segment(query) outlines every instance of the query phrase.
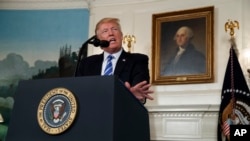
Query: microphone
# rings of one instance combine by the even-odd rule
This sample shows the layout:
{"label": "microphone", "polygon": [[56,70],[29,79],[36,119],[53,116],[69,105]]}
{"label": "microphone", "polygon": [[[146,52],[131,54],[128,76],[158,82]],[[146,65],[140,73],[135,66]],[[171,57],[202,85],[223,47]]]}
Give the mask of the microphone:
{"label": "microphone", "polygon": [[91,39],[87,42],[90,44],[92,44],[96,47],[100,46],[101,47],[108,47],[109,45],[109,41],[105,40],[99,40],[96,36],[95,34],[92,38],[89,38]]}
{"label": "microphone", "polygon": [[77,62],[76,66],[75,75],[76,76],[78,75],[78,71],[80,62],[83,57],[83,55],[84,49],[88,47],[88,44],[92,44],[96,47],[100,46],[101,47],[108,47],[109,45],[109,41],[103,40],[101,40],[97,39],[96,35],[93,36],[83,43],[82,46],[79,51]]}

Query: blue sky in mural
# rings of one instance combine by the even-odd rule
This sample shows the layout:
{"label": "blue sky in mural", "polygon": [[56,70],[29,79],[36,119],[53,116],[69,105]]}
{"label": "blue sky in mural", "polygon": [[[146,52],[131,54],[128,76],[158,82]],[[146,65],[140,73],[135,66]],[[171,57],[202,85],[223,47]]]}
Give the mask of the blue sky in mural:
{"label": "blue sky in mural", "polygon": [[71,46],[73,51],[78,51],[82,44],[88,37],[89,15],[89,11],[86,9],[73,9],[69,10],[0,10],[0,18],[1,16],[0,25],[0,61],[6,58],[9,53],[15,53],[22,56],[24,61],[27,61],[30,66],[33,66],[35,61],[39,60],[48,61],[58,61],[60,48],[66,45]]}

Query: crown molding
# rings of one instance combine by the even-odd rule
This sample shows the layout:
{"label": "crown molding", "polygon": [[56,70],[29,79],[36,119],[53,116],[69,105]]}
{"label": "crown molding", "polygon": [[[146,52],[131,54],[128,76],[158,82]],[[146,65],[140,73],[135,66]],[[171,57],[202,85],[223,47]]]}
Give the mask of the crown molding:
{"label": "crown molding", "polygon": [[0,0],[0,9],[9,10],[35,10],[52,9],[72,9],[89,8],[90,0]]}
{"label": "crown molding", "polygon": [[95,7],[110,6],[115,5],[134,4],[152,2],[157,1],[155,0],[110,0],[0,0],[0,9],[5,9],[20,10],[27,10],[46,9],[66,9],[85,8]]}
{"label": "crown molding", "polygon": [[91,7],[96,7],[107,6],[118,5],[133,4],[143,3],[154,2],[158,0],[114,0],[116,1],[112,0],[89,0],[91,4]]}

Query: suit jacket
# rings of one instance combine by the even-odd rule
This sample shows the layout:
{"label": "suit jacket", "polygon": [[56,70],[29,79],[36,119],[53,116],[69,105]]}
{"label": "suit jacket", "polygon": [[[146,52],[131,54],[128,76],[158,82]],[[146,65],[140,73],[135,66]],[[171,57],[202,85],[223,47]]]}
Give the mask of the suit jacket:
{"label": "suit jacket", "polygon": [[[175,53],[166,66],[164,71],[163,74],[164,75],[186,75],[201,74],[206,72],[206,62],[205,57],[201,52],[197,51],[193,45],[191,44],[189,44],[186,48],[185,52],[182,54],[178,62],[176,63],[174,63],[174,58],[176,55]],[[179,50],[176,50],[176,54],[178,51]]]}
{"label": "suit jacket", "polygon": [[[140,82],[146,80],[149,84],[150,75],[149,77],[148,60],[149,60],[147,56],[142,54],[136,53],[130,53],[126,52],[123,50],[117,62],[116,67],[114,71],[114,75],[118,76],[118,78],[124,82],[128,81],[132,86],[133,86]],[[102,66],[103,60],[103,52],[102,54],[94,55],[90,56],[86,58],[82,59],[79,65],[79,69],[77,72],[76,76],[86,76],[101,75]]]}

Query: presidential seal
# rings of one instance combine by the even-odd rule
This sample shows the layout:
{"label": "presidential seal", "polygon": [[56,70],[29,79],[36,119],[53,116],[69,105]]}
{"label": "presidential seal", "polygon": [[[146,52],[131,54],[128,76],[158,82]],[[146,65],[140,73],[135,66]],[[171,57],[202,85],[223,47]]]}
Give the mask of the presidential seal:
{"label": "presidential seal", "polygon": [[65,88],[54,88],[45,94],[43,98],[41,100],[38,107],[37,113],[37,117],[38,123],[42,130],[47,133],[50,134],[54,135],[59,134],[67,130],[72,124],[76,116],[77,112],[77,102],[72,92]]}

